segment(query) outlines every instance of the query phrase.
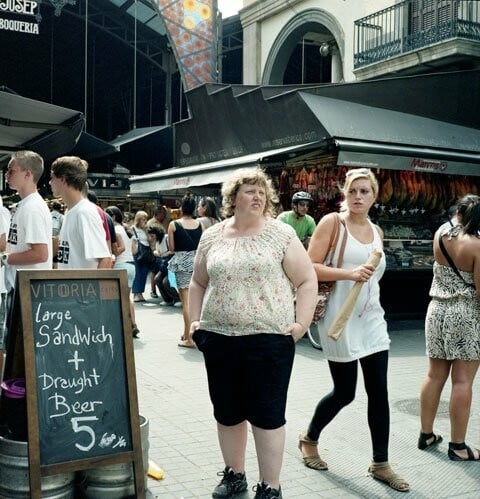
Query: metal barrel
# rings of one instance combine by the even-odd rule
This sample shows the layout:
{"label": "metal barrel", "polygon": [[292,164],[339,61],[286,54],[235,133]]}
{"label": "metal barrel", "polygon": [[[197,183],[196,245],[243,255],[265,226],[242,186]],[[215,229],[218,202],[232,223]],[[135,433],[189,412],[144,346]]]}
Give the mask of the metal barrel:
{"label": "metal barrel", "polygon": [[[30,498],[28,451],[28,444],[26,441],[12,440],[0,435],[0,499]],[[41,478],[41,484],[42,498],[57,499],[73,499],[75,494],[75,473],[64,473],[62,474],[47,476]]]}
{"label": "metal barrel", "polygon": [[[120,463],[122,464],[109,465],[82,471],[77,473],[77,486],[82,497],[86,499],[123,499],[135,496],[135,489],[132,463]],[[140,414],[140,427],[142,454],[145,482],[145,489],[147,489],[148,457],[149,443],[149,420]]]}

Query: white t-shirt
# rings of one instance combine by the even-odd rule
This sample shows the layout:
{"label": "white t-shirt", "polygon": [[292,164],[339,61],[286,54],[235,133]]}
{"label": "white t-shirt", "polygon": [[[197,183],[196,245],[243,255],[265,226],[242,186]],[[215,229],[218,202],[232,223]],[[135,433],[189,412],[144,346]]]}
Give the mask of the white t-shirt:
{"label": "white t-shirt", "polygon": [[125,246],[125,250],[121,254],[117,256],[115,261],[115,265],[122,263],[126,263],[129,262],[133,263],[133,257],[131,249],[131,241],[126,232],[124,227],[119,224],[115,224],[115,230],[117,238],[121,238]]}
{"label": "white t-shirt", "polygon": [[[5,281],[5,266],[2,265],[0,269],[0,293],[6,293],[7,291]],[[4,217],[0,214],[0,235],[5,234],[6,239],[8,237],[9,223],[7,225]]]}
{"label": "white t-shirt", "polygon": [[30,249],[32,244],[46,244],[48,248],[48,260],[45,262],[32,264],[18,265],[6,264],[5,276],[7,289],[13,288],[15,284],[16,269],[52,269],[52,229],[50,212],[46,203],[37,191],[23,198],[18,204],[17,208],[11,219],[7,242],[7,253],[18,253],[26,251]]}
{"label": "white t-shirt", "polygon": [[102,221],[95,205],[86,199],[82,199],[73,207],[66,212],[59,236],[58,263],[58,269],[77,269],[84,268],[95,269],[98,265],[98,259],[111,257],[110,252],[107,245]]}

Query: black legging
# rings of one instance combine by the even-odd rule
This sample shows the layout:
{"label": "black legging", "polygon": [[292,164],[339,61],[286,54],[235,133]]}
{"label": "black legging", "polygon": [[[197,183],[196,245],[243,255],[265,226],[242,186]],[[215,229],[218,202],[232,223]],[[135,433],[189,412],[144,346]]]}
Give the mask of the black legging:
{"label": "black legging", "polygon": [[[385,350],[360,359],[368,401],[368,422],[371,435],[373,451],[373,462],[379,462],[388,461],[389,428],[390,422],[387,383],[388,351]],[[329,361],[329,366],[334,385],[333,390],[319,401],[308,429],[308,437],[317,441],[321,432],[339,412],[342,408],[354,401],[358,372],[357,361],[344,363]]]}

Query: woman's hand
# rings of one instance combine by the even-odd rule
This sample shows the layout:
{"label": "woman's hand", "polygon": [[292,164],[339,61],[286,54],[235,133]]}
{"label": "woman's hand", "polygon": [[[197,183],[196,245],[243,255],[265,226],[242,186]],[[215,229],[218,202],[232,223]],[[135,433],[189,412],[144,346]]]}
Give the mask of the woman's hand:
{"label": "woman's hand", "polygon": [[301,323],[297,322],[294,323],[289,325],[285,328],[284,333],[286,335],[291,335],[293,338],[295,342],[296,342],[301,339],[304,335],[306,331],[306,329]]}
{"label": "woman's hand", "polygon": [[196,320],[198,321],[192,321],[190,324],[190,335],[191,335],[200,328],[200,321]]}
{"label": "woman's hand", "polygon": [[375,270],[374,266],[370,264],[363,264],[351,270],[351,280],[359,282],[367,282],[372,276]]}

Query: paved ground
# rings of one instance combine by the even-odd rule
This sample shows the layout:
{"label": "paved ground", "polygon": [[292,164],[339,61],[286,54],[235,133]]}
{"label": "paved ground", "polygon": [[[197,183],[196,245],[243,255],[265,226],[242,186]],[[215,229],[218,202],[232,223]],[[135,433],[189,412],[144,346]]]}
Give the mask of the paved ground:
{"label": "paved ground", "polygon": [[[480,498],[480,463],[456,463],[449,460],[446,453],[449,432],[448,405],[449,385],[444,391],[436,428],[446,439],[436,450],[420,451],[415,447],[419,429],[419,411],[418,394],[427,366],[423,343],[423,324],[418,321],[390,323],[392,343],[389,372],[389,385],[391,408],[391,442],[390,459],[395,468],[409,480],[411,487],[409,494],[396,492],[367,475],[371,453],[366,418],[366,397],[360,377],[356,400],[342,411],[322,435],[320,447],[321,456],[329,463],[329,471],[321,472],[308,469],[302,464],[297,446],[298,433],[306,427],[316,402],[332,387],[327,365],[321,351],[312,348],[307,339],[299,341],[289,394],[287,413],[287,441],[282,476],[284,498],[382,498],[389,497],[442,498]],[[142,333],[134,343],[140,412],[149,419],[149,456],[165,471],[165,479],[158,481],[148,479],[149,497],[170,498],[209,498],[218,480],[216,472],[224,468],[216,437],[215,425],[208,394],[202,355],[199,351],[176,347],[182,328],[181,308],[161,307],[154,301],[136,305],[137,321]],[[475,387],[468,442],[480,447],[480,380]],[[252,436],[248,442],[246,471],[250,487],[257,482],[257,469]],[[236,497],[243,499],[255,496],[249,486],[249,491]]]}

